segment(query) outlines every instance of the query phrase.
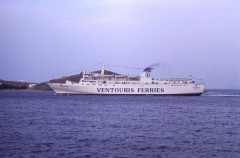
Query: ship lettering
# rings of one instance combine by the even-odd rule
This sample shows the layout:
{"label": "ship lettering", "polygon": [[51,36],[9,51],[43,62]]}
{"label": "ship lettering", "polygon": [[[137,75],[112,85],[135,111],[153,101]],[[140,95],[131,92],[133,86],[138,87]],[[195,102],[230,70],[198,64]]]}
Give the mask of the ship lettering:
{"label": "ship lettering", "polygon": [[119,93],[117,92],[124,93],[134,93],[134,88],[97,88],[97,92],[100,93],[114,93],[112,92]]}
{"label": "ship lettering", "polygon": [[[97,88],[97,91],[100,93],[120,93],[118,92],[123,93],[134,93],[134,88]],[[162,93],[164,92],[164,88],[138,88],[137,92],[140,93]]]}
{"label": "ship lettering", "polygon": [[134,93],[134,88],[131,88],[131,93]]}
{"label": "ship lettering", "polygon": [[138,93],[163,93],[164,92],[164,88],[138,88]]}

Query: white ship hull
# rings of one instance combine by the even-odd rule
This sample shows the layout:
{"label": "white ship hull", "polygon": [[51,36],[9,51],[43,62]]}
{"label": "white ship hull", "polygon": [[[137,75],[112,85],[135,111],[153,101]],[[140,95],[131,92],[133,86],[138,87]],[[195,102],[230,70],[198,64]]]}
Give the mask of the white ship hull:
{"label": "white ship hull", "polygon": [[144,69],[143,73],[137,76],[132,76],[116,74],[105,75],[104,64],[102,67],[101,73],[88,73],[84,72],[82,73],[83,77],[80,79],[79,83],[74,83],[67,80],[66,83],[48,83],[49,86],[54,90],[56,94],[72,94],[95,95],[201,95],[204,91],[204,84],[205,83],[201,82],[197,84],[191,79],[187,78],[162,78],[156,79],[150,77],[150,73],[153,68],[151,66]]}
{"label": "white ship hull", "polygon": [[170,84],[164,85],[142,84],[143,85],[133,84],[118,84],[96,85],[86,84],[84,85],[79,83],[71,84],[52,83],[48,83],[49,86],[54,90],[56,94],[66,94],[93,95],[146,95],[201,95],[204,91],[204,85],[202,84],[182,84],[168,85]]}

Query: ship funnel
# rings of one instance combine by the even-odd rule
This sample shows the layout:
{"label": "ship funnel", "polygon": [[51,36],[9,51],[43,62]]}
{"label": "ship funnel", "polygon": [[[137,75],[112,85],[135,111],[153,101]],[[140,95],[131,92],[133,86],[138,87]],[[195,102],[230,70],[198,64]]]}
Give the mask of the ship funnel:
{"label": "ship funnel", "polygon": [[144,72],[152,72],[150,71],[158,67],[159,65],[160,67],[160,63],[157,63],[153,64],[149,66],[144,69]]}
{"label": "ship funnel", "polygon": [[144,72],[151,72],[151,71],[153,68],[148,67],[144,69]]}

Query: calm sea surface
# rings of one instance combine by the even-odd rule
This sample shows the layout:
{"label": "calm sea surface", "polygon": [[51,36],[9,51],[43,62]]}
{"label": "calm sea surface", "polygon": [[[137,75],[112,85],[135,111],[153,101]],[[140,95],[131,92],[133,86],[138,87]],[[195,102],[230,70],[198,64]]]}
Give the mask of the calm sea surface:
{"label": "calm sea surface", "polygon": [[0,91],[0,158],[11,157],[72,157],[98,157],[102,158],[111,157],[167,157],[171,158],[188,157],[212,157],[235,158],[240,157],[240,90],[210,90],[200,97],[168,96],[55,96],[53,92],[37,91]]}

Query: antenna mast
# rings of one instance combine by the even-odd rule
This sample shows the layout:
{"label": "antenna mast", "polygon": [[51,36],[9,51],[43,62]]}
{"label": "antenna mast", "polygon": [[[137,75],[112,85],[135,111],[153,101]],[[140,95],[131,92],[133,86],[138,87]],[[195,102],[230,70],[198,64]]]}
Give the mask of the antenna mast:
{"label": "antenna mast", "polygon": [[101,76],[105,75],[104,74],[104,72],[105,66],[103,62],[101,65]]}

